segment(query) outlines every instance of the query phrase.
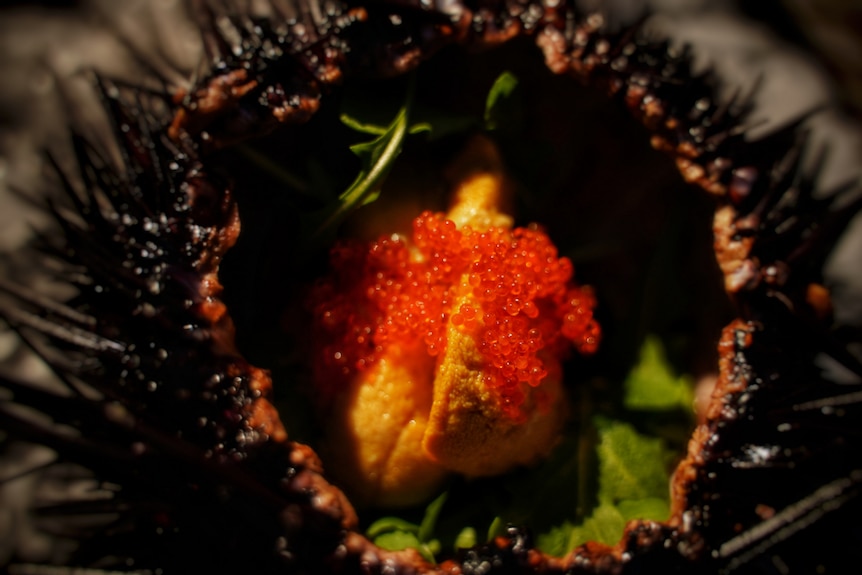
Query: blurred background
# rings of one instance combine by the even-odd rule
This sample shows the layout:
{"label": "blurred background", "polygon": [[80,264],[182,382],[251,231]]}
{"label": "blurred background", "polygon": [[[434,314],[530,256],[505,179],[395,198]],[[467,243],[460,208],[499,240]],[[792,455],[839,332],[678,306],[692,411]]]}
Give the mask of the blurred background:
{"label": "blurred background", "polygon": [[[158,74],[172,87],[182,87],[202,60],[201,43],[186,1],[176,0],[61,0],[21,1],[0,0],[0,253],[0,276],[43,286],[44,278],[30,276],[26,259],[20,252],[36,230],[46,229],[49,221],[27,201],[56,189],[56,178],[46,166],[46,149],[64,161],[70,123],[97,142],[107,126],[92,88],[94,72],[134,84],[146,83],[161,88],[152,79]],[[585,9],[601,7],[609,13],[613,26],[632,22],[652,10],[645,26],[649,31],[692,46],[699,68],[713,67],[724,82],[724,92],[750,88],[757,83],[754,133],[765,132],[806,112],[817,109],[807,124],[815,146],[826,146],[829,153],[820,186],[823,191],[859,178],[862,153],[862,3],[858,0],[751,0],[747,1],[671,0],[580,0]],[[36,480],[32,478],[4,483],[0,492],[0,566],[14,549],[34,561],[65,552],[30,527],[24,512]],[[862,326],[862,220],[858,216],[829,261],[826,277],[836,299],[837,321],[851,325]],[[48,378],[47,370],[22,347],[14,335],[0,326],[0,368],[31,378]],[[10,447],[0,460],[0,482],[51,457],[43,452]],[[51,478],[40,480],[40,489],[53,488]],[[65,479],[58,478],[53,489],[65,489]]]}

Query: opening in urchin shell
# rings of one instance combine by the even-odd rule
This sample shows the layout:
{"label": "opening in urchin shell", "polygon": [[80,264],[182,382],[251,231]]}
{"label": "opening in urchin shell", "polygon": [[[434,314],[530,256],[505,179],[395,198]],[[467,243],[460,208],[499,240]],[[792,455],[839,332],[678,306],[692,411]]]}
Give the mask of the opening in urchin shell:
{"label": "opening in urchin shell", "polygon": [[[620,101],[610,101],[602,91],[547,72],[538,50],[528,41],[517,40],[490,51],[471,54],[460,48],[447,49],[418,69],[413,107],[438,115],[450,125],[464,124],[441,137],[410,136],[383,187],[380,199],[355,213],[340,230],[342,236],[386,233],[394,211],[444,210],[447,192],[442,172],[472,134],[481,129],[488,91],[501,73],[509,72],[519,79],[517,117],[509,128],[491,133],[517,186],[513,206],[517,225],[539,222],[563,255],[574,263],[578,283],[592,286],[598,298],[597,314],[605,332],[601,349],[591,360],[575,356],[563,367],[572,413],[564,439],[543,470],[520,470],[500,479],[450,482],[439,531],[451,540],[466,527],[483,529],[495,521],[526,522],[536,533],[548,532],[563,522],[583,520],[596,505],[595,478],[584,477],[584,466],[596,466],[594,416],[617,418],[639,432],[660,438],[681,455],[692,423],[691,413],[665,413],[665,421],[624,408],[620,390],[648,338],[659,338],[675,372],[703,376],[715,371],[715,341],[730,316],[711,246],[712,203],[700,190],[683,183],[671,161],[650,148],[647,132],[632,119]],[[325,271],[327,245],[303,244],[302,217],[348,186],[359,166],[347,146],[370,137],[350,131],[338,118],[345,109],[360,110],[374,102],[396,112],[410,80],[398,78],[385,80],[347,80],[343,89],[324,98],[320,112],[306,125],[287,130],[221,159],[244,192],[238,199],[244,228],[238,245],[228,254],[223,267],[225,297],[237,325],[239,346],[253,363],[272,369],[281,411],[293,438],[317,445],[325,422],[308,415],[314,411],[307,391],[313,388],[306,356],[307,322],[304,307],[308,286]],[[555,481],[567,486],[529,501],[540,510],[525,511],[520,491],[541,492],[540,477],[550,466],[557,465]],[[425,511],[422,505],[396,513],[419,524]],[[365,526],[391,511],[370,509],[363,512]],[[579,464],[565,468],[566,453],[579,449]],[[481,492],[481,507],[474,503]]]}

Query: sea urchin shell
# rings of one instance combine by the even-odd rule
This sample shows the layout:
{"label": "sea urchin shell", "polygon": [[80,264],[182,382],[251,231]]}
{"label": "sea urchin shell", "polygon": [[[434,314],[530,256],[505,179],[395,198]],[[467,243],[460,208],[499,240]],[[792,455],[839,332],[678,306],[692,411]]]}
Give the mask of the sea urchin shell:
{"label": "sea urchin shell", "polygon": [[[119,171],[80,136],[73,139],[82,185],[64,179],[70,209],[48,204],[61,233],[38,240],[60,277],[78,289],[76,297],[59,303],[8,280],[1,285],[13,298],[0,308],[4,320],[45,359],[63,385],[56,391],[10,376],[1,376],[0,425],[6,434],[53,448],[61,459],[88,467],[111,495],[100,500],[71,500],[43,513],[113,515],[107,526],[87,532],[71,562],[77,565],[187,572],[528,573],[610,573],[755,570],[767,554],[774,565],[802,560],[797,548],[828,544],[836,523],[858,508],[862,472],[859,457],[860,365],[842,334],[831,330],[830,304],[822,282],[822,263],[840,231],[858,209],[858,203],[816,191],[817,172],[801,168],[802,135],[796,123],[749,142],[742,127],[750,107],[746,99],[719,100],[711,77],[693,73],[691,55],[631,30],[607,32],[601,15],[585,15],[566,2],[373,2],[360,6],[331,2],[271,2],[274,16],[256,20],[215,6],[203,24],[214,62],[177,101],[101,83],[123,164]],[[449,46],[491,47],[522,38],[534,39],[551,73],[570,75],[602,90],[649,130],[652,146],[671,155],[683,179],[715,198],[716,255],[737,313],[719,341],[719,382],[673,481],[673,514],[668,522],[633,521],[616,547],[586,543],[561,560],[535,551],[526,530],[517,529],[435,566],[414,553],[382,551],[358,533],[352,505],[327,479],[313,450],[289,438],[272,403],[269,373],[250,364],[236,347],[230,309],[223,302],[218,265],[241,234],[232,184],[216,170],[220,149],[311,119],[340,81],[403,74]],[[824,375],[824,360],[852,374],[851,383],[837,383]]]}

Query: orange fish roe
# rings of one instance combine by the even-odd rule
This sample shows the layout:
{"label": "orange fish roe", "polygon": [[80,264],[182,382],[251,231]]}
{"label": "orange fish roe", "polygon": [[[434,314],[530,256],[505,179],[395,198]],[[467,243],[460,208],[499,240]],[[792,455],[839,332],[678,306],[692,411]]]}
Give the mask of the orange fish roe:
{"label": "orange fish roe", "polygon": [[522,417],[519,409],[525,398],[523,386],[538,387],[548,373],[541,355],[548,352],[559,358],[572,345],[585,355],[596,351],[601,331],[592,314],[596,303],[592,290],[572,283],[572,262],[559,255],[547,235],[536,227],[511,229],[500,227],[479,231],[466,227],[459,229],[442,215],[426,212],[414,220],[411,240],[395,235],[367,244],[347,242],[336,245],[331,254],[331,275],[316,285],[312,297],[319,357],[317,379],[330,394],[353,375],[374,363],[388,347],[422,341],[429,356],[438,356],[445,348],[447,322],[476,338],[484,363],[483,370],[484,384],[496,392],[507,414],[514,419]]}

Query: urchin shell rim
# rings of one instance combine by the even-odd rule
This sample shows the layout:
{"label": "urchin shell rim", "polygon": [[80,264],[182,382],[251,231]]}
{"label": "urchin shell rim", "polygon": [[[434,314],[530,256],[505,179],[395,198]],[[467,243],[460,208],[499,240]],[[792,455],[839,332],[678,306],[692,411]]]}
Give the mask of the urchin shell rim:
{"label": "urchin shell rim", "polygon": [[[699,185],[711,193],[721,196],[727,193],[727,183],[722,190],[721,178],[727,178],[718,165],[703,161],[704,149],[698,150],[697,143],[708,148],[716,142],[705,139],[701,142],[675,142],[667,137],[657,136],[654,145],[675,155],[682,174],[688,180]],[[649,126],[655,128],[661,120],[660,106],[653,98],[648,106],[638,104],[638,85],[633,92],[627,89],[623,96],[629,109],[633,111],[636,117]],[[755,281],[732,293],[740,300],[759,300],[765,297],[774,298],[781,290],[781,286],[770,285],[765,281]],[[643,524],[629,530],[625,539],[631,542],[639,538],[641,542],[656,535],[656,524]],[[181,128],[172,137],[186,146],[191,141],[191,153],[199,147],[194,134],[188,130]],[[513,551],[517,548],[525,551],[523,541],[517,543],[520,536],[513,532],[513,539],[497,543]],[[535,566],[536,559],[530,551],[520,557],[519,562],[525,560]],[[586,567],[584,563],[585,556],[581,555],[577,560],[573,555],[568,566],[573,567],[577,564]],[[590,30],[588,35],[598,33],[597,20],[593,19],[586,25]],[[603,64],[593,61],[591,69],[579,71],[587,76]],[[750,319],[744,328],[749,330],[757,328],[758,319]],[[686,532],[688,522],[679,516],[678,522],[681,532]],[[729,131],[717,130],[718,136],[732,138],[737,135]],[[620,94],[624,86],[614,86],[612,80],[609,84],[612,93]],[[563,564],[548,560],[547,567],[553,565],[557,568],[563,568]],[[744,111],[740,111],[736,119],[728,124],[739,124],[739,118],[744,117]],[[745,346],[739,346],[733,353],[739,353]],[[787,132],[781,132],[779,136],[786,138]],[[355,538],[350,537],[353,544],[357,544]],[[649,95],[645,89],[641,96]],[[618,549],[620,558],[624,552]],[[665,537],[668,533],[662,532],[661,537]]]}

